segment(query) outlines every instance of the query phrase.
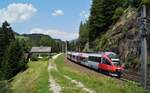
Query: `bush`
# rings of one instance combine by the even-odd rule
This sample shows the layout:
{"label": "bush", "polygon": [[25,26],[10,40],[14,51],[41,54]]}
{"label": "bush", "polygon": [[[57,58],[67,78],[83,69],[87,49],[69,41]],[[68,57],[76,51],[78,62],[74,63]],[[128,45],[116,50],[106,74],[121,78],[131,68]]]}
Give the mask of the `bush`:
{"label": "bush", "polygon": [[12,93],[12,89],[11,91],[10,86],[8,82],[9,81],[0,81],[0,93]]}
{"label": "bush", "polygon": [[150,0],[143,0],[144,4],[149,5],[150,5]]}
{"label": "bush", "polygon": [[33,56],[29,59],[31,59],[31,61],[38,61],[38,57],[37,56]]}
{"label": "bush", "polygon": [[131,64],[130,65],[132,69],[137,70],[139,69],[140,64],[139,60],[141,59],[135,58],[134,58],[130,60]]}
{"label": "bush", "polygon": [[46,61],[50,58],[48,57],[44,57],[40,60],[45,61]]}
{"label": "bush", "polygon": [[125,69],[128,69],[129,67],[129,63],[125,63],[124,67],[125,65]]}
{"label": "bush", "polygon": [[117,20],[119,18],[121,18],[119,17],[123,14],[124,10],[122,7],[118,7],[120,8],[116,8],[115,12],[112,18],[113,20]]}

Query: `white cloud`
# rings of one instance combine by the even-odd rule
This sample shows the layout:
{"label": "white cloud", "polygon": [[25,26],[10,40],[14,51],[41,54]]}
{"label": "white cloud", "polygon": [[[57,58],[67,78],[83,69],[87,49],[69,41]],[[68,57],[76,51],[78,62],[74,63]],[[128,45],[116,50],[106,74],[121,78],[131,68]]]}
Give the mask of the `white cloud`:
{"label": "white cloud", "polygon": [[90,15],[89,10],[88,12],[83,10],[80,14],[80,15],[83,20],[87,20],[88,19]]}
{"label": "white cloud", "polygon": [[0,9],[0,23],[4,22],[6,20],[11,23],[18,22],[22,22],[27,20],[32,16],[33,16],[34,13],[38,11],[37,10],[32,4],[18,3],[14,3],[10,4],[5,8]]}
{"label": "white cloud", "polygon": [[62,10],[58,9],[59,10],[54,10],[54,13],[53,11],[52,16],[60,16],[64,15],[64,12]]}
{"label": "white cloud", "polygon": [[30,30],[31,35],[32,33],[36,33],[48,35],[54,38],[64,40],[64,41],[67,40],[71,40],[79,38],[78,37],[78,33],[74,32],[66,32],[54,29],[44,29],[38,28],[34,28]]}

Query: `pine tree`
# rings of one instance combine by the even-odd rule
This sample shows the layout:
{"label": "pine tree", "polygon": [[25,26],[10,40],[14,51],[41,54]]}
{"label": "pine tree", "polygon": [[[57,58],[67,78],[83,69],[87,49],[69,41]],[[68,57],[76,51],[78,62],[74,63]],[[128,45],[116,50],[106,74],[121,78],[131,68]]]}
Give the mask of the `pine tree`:
{"label": "pine tree", "polygon": [[3,57],[4,54],[11,41],[15,40],[15,37],[13,32],[10,26],[10,23],[9,25],[7,21],[6,21],[2,24],[2,28],[0,28],[0,70],[1,68],[1,64]]}
{"label": "pine tree", "polygon": [[88,23],[90,22],[87,21],[84,23],[81,22],[79,32],[79,37],[78,41],[80,46],[79,46],[82,51],[86,43],[88,43],[89,39],[89,27],[88,29],[89,24]]}
{"label": "pine tree", "polygon": [[122,2],[120,1],[122,0],[93,0],[93,1],[90,14],[89,21],[89,37],[90,47],[94,46],[92,44],[92,43],[96,38],[101,36],[102,34],[103,33],[107,31],[109,27],[113,22],[113,19],[112,18],[116,9],[116,8],[120,7]]}
{"label": "pine tree", "polygon": [[15,40],[14,32],[13,31],[9,24],[8,24],[6,20],[2,25],[2,27],[0,29],[0,80],[5,80],[9,79],[15,75],[21,70],[25,68],[26,68],[26,62],[27,64],[24,54],[24,50],[25,52],[27,48],[25,47],[25,43],[21,41],[19,43],[19,40]]}
{"label": "pine tree", "polygon": [[6,21],[2,24],[2,29],[4,32],[4,38],[5,38],[4,42],[5,42],[8,47],[10,43],[10,42],[14,40],[15,40],[15,38],[12,28],[11,28],[9,23]]}
{"label": "pine tree", "polygon": [[23,48],[19,41],[17,40],[13,41],[15,42],[11,42],[11,43],[4,55],[3,62],[2,66],[3,64],[2,70],[4,74],[3,76],[5,79],[9,79],[18,73],[20,70],[25,68],[26,66],[26,60],[24,59],[24,55]]}
{"label": "pine tree", "polygon": [[2,58],[6,48],[4,40],[5,39],[4,36],[4,30],[3,32],[2,28],[0,28],[0,67],[1,69],[1,64]]}

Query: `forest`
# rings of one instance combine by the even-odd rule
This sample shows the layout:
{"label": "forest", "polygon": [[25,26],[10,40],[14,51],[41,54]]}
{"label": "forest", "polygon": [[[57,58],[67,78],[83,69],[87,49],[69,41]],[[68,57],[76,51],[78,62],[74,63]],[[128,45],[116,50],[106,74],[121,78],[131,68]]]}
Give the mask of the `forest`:
{"label": "forest", "polygon": [[[97,44],[95,43],[96,39],[100,39],[111,27],[115,25],[120,18],[128,8],[132,8],[137,9],[140,7],[141,7],[142,3],[149,5],[149,0],[116,0],[92,0],[92,4],[90,10],[90,15],[88,19],[88,20],[85,21],[80,23],[79,32],[79,38],[76,40],[71,41],[73,42],[68,42],[68,45],[70,45],[69,49],[69,50],[73,49],[71,50],[83,51],[87,43],[89,43],[89,49],[95,51],[97,50],[93,45]],[[70,47],[71,47],[73,48],[70,49]],[[74,48],[75,47],[77,48]]]}

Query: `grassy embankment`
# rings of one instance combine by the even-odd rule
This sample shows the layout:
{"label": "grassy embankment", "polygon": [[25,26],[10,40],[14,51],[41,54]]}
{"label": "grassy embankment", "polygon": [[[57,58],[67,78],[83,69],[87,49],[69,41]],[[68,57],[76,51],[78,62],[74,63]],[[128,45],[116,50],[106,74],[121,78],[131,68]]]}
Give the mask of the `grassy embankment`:
{"label": "grassy embankment", "polygon": [[[76,88],[75,84],[71,83],[70,81],[65,78],[64,79],[64,75],[71,77],[73,80],[77,80],[81,82],[87,87],[90,89],[94,90],[97,93],[144,93],[146,92],[142,89],[144,88],[138,87],[138,85],[132,83],[124,82],[119,84],[118,81],[118,80],[112,78],[100,77],[91,76],[90,74],[86,73],[82,73],[77,70],[73,69],[69,67],[65,66],[64,61],[64,59],[62,55],[58,57],[54,62],[56,64],[57,68],[57,70],[52,70],[51,73],[53,77],[54,77],[57,82],[58,83],[59,83],[62,88],[63,86],[62,93],[85,93],[82,89],[78,88]],[[147,93],[149,93],[148,91]]]}
{"label": "grassy embankment", "polygon": [[40,60],[42,61],[29,62],[28,64],[29,68],[25,71],[21,73],[20,73],[16,76],[15,76],[13,81],[11,83],[13,92],[16,93],[49,93],[48,82],[48,70],[47,72],[48,61],[44,61]]}
{"label": "grassy embankment", "polygon": [[[76,84],[73,83],[69,80],[64,77],[65,76],[67,76],[73,79],[74,80],[79,81],[85,85],[88,88],[93,90],[97,93],[145,93],[143,89],[134,84],[130,83],[123,83],[119,84],[117,80],[112,78],[100,77],[92,76],[88,73],[81,73],[80,71],[73,69],[69,67],[64,64],[64,60],[63,55],[60,55],[56,60],[52,60],[52,64],[56,64],[57,70],[51,70],[51,74],[52,76],[55,80],[61,87],[61,93],[86,93],[81,87],[77,87]],[[47,65],[48,67],[48,61],[38,61],[36,62],[30,62],[28,63],[29,67],[27,70],[21,73],[14,77],[14,79],[11,83],[12,87],[14,93],[49,93],[49,89],[48,76]]]}

